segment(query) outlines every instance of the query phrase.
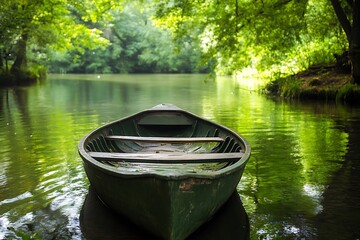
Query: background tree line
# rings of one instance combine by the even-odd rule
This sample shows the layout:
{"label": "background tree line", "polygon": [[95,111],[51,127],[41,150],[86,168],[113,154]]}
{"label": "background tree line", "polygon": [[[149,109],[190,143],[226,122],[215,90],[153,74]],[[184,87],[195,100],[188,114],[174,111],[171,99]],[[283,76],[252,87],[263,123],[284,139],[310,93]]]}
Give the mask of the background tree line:
{"label": "background tree line", "polygon": [[340,56],[345,52],[350,53],[341,59],[351,66],[354,83],[360,83],[360,0],[159,0],[120,1],[105,0],[4,0],[0,7],[0,55],[1,79],[15,80],[38,77],[46,68],[53,72],[101,73],[166,72],[205,72],[211,70],[219,74],[235,74],[244,73],[273,78],[295,73],[316,64],[333,63],[336,56]]}
{"label": "background tree line", "polygon": [[165,73],[184,73],[205,72],[209,71],[208,64],[200,66],[201,49],[199,45],[193,38],[188,35],[183,35],[177,44],[173,41],[169,31],[163,28],[156,27],[152,22],[151,17],[154,13],[153,9],[149,6],[145,9],[137,2],[127,3],[122,11],[116,10],[111,10],[112,19],[104,24],[96,26],[103,32],[103,36],[111,43],[106,46],[92,50],[88,50],[81,54],[76,51],[60,52],[52,52],[51,61],[49,65],[50,72],[71,73]]}

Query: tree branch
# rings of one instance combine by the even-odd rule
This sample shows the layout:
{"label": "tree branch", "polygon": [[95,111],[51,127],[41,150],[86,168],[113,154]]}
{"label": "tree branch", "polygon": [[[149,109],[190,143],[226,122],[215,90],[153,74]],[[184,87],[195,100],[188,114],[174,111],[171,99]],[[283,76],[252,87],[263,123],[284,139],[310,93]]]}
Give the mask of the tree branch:
{"label": "tree branch", "polygon": [[345,13],[338,0],[330,0],[333,7],[336,15],[347,37],[349,43],[351,40],[351,26],[350,22],[347,17]]}

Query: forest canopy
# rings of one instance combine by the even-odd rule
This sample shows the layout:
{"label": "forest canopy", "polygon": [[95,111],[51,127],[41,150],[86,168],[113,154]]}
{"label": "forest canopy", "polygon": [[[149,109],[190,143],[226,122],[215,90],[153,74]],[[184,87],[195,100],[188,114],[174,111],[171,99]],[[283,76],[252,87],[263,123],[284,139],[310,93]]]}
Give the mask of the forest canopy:
{"label": "forest canopy", "polygon": [[328,0],[299,0],[295,1],[275,0],[252,1],[246,0],[236,0],[232,1],[179,1],[175,4],[165,0],[158,9],[157,15],[162,19],[161,23],[173,30],[176,35],[181,35],[189,31],[199,31],[204,53],[209,58],[217,59],[216,71],[221,73],[230,74],[241,72],[245,69],[266,74],[285,74],[294,73],[315,64],[334,62],[334,54],[340,54],[348,48],[346,37]]}
{"label": "forest canopy", "polygon": [[85,0],[5,0],[0,7],[0,62],[1,80],[6,76],[14,81],[23,77],[38,75],[45,71],[67,73],[72,72],[83,73],[202,72],[212,71],[218,74],[238,74],[265,77],[269,79],[296,73],[313,65],[335,63],[335,58],[350,50],[349,61],[354,61],[359,44],[356,40],[355,30],[359,8],[359,0],[190,0],[141,0],[137,1]]}

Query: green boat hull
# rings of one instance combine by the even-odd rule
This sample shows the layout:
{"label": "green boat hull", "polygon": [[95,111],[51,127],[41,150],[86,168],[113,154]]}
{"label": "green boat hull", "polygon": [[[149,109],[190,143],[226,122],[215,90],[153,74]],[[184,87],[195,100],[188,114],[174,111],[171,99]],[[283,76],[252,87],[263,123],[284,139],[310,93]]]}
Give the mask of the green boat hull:
{"label": "green boat hull", "polygon": [[160,236],[164,239],[184,239],[205,222],[223,205],[233,192],[237,185],[241,177],[243,169],[223,177],[215,179],[199,178],[190,177],[185,179],[178,179],[166,180],[153,177],[123,178],[109,174],[88,164],[85,163],[85,169],[88,177],[92,185],[102,201],[108,206],[154,234]]}
{"label": "green boat hull", "polygon": [[[238,149],[244,154],[242,158],[234,162],[222,164],[220,169],[202,171],[177,171],[182,169],[182,165],[171,165],[162,170],[157,164],[155,169],[149,169],[143,170],[130,168],[134,165],[121,165],[109,166],[87,155],[91,151],[98,150],[96,146],[108,144],[113,146],[111,141],[104,143],[103,135],[109,133],[109,127],[113,132],[120,125],[124,129],[130,129],[131,134],[135,135],[129,122],[140,115],[136,115],[104,126],[87,135],[79,144],[79,152],[83,160],[84,167],[89,180],[99,197],[108,207],[125,216],[138,225],[163,239],[176,240],[184,239],[212,217],[215,212],[225,203],[234,191],[240,180],[250,155],[250,148],[246,141],[231,130],[175,108],[166,111],[170,113],[176,113],[177,117],[181,114],[190,119],[196,119],[197,124],[203,122],[202,126],[213,127],[219,136],[225,135],[233,140],[225,143],[231,147],[216,147],[212,149],[221,149],[225,152],[229,149]],[[166,127],[166,133],[162,132],[154,135],[154,129],[148,130],[153,136],[168,136],[174,124]],[[120,144],[113,147],[118,149],[131,148],[135,149],[137,145],[132,147],[130,142],[125,147]],[[149,111],[153,115],[159,112],[163,114],[164,110],[158,111]],[[152,116],[151,120],[160,119]],[[167,124],[168,119],[161,124]],[[139,114],[146,116],[146,112]],[[179,136],[178,127],[176,136]],[[113,151],[104,147],[102,149]],[[195,136],[203,136],[203,133]],[[140,135],[137,130],[136,136]],[[158,144],[163,148],[163,144]]]}

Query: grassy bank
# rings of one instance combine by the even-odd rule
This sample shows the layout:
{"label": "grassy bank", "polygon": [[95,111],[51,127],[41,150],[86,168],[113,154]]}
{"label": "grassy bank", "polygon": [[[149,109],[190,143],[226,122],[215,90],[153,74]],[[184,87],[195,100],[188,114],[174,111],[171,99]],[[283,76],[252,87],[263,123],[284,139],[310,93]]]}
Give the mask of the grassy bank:
{"label": "grassy bank", "polygon": [[289,77],[278,79],[269,83],[265,88],[266,92],[270,95],[291,99],[332,101],[347,104],[353,104],[360,105],[360,86],[355,85],[350,83],[351,79],[351,75],[348,73],[343,73],[334,68],[323,66],[321,67],[315,67],[308,70]]}

